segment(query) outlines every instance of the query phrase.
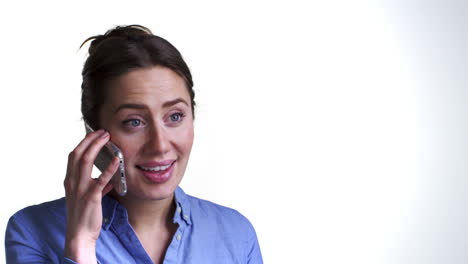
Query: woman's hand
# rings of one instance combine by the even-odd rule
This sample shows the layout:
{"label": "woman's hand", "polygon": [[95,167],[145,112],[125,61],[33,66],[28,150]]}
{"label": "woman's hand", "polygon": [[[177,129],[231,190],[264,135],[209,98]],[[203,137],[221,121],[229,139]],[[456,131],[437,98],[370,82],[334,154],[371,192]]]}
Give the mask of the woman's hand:
{"label": "woman's hand", "polygon": [[88,263],[97,263],[95,249],[97,240],[99,236],[102,224],[102,210],[101,201],[103,196],[109,192],[112,188],[110,181],[118,167],[118,158],[114,158],[104,172],[96,179],[91,179],[91,173],[94,162],[100,150],[109,140],[109,133],[103,130],[98,130],[87,135],[73,151],[69,154],[66,178],[65,177],[64,183],[66,195],[67,215],[67,227],[65,247],[65,257],[75,261],[81,264]]}

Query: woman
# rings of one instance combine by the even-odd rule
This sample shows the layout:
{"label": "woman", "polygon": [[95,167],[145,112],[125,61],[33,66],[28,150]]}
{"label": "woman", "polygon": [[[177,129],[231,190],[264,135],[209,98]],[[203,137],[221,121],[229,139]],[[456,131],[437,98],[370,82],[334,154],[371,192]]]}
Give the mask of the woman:
{"label": "woman", "polygon": [[[88,134],[69,155],[65,182],[66,197],[61,199],[25,208],[11,217],[6,232],[6,251],[7,263],[234,263],[263,263],[255,232],[248,220],[236,211],[186,194],[179,186],[187,165],[193,141],[194,97],[192,78],[189,69],[177,49],[165,40],[154,35],[145,27],[134,25],[114,28],[103,35],[92,37],[89,53],[83,69],[82,98],[82,113],[85,121],[97,131]],[[118,158],[113,159],[97,180],[90,177],[93,164],[100,150],[110,140],[121,149],[124,157],[128,189],[127,195],[121,196],[114,191],[110,180],[118,168]]]}

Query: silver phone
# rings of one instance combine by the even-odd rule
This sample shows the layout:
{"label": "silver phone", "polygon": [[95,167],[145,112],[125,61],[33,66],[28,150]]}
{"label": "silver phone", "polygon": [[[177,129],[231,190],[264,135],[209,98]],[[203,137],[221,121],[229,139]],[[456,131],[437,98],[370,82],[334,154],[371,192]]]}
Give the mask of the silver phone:
{"label": "silver phone", "polygon": [[[120,196],[124,196],[127,192],[127,188],[125,172],[124,160],[123,155],[120,149],[110,141],[105,144],[105,145],[100,151],[97,156],[94,163],[97,168],[102,172],[107,168],[114,156],[119,159],[119,167],[117,171],[113,176],[111,181],[115,190]],[[93,132],[94,131],[85,121],[86,134]]]}

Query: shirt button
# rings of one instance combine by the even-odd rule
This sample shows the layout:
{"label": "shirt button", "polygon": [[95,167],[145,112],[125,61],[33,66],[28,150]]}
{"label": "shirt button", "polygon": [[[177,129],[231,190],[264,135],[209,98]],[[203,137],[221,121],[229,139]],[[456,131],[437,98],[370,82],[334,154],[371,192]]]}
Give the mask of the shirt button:
{"label": "shirt button", "polygon": [[184,215],[183,218],[188,221],[189,218],[188,215]]}
{"label": "shirt button", "polygon": [[181,213],[181,208],[179,206],[177,209],[178,214],[179,213]]}
{"label": "shirt button", "polygon": [[181,239],[181,235],[179,234],[177,234],[176,238],[179,242]]}
{"label": "shirt button", "polygon": [[104,218],[104,223],[107,223],[109,221],[108,218]]}

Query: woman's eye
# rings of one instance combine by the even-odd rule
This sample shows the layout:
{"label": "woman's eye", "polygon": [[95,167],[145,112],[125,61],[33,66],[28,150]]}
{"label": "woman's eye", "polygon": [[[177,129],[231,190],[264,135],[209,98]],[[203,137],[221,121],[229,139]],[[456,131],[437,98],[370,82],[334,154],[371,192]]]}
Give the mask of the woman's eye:
{"label": "woman's eye", "polygon": [[137,119],[131,119],[127,120],[123,122],[124,124],[124,125],[132,127],[137,127],[141,125],[141,120]]}
{"label": "woman's eye", "polygon": [[181,120],[184,116],[184,114],[182,113],[175,113],[171,115],[170,116],[170,121],[173,122],[177,122],[181,121]]}

